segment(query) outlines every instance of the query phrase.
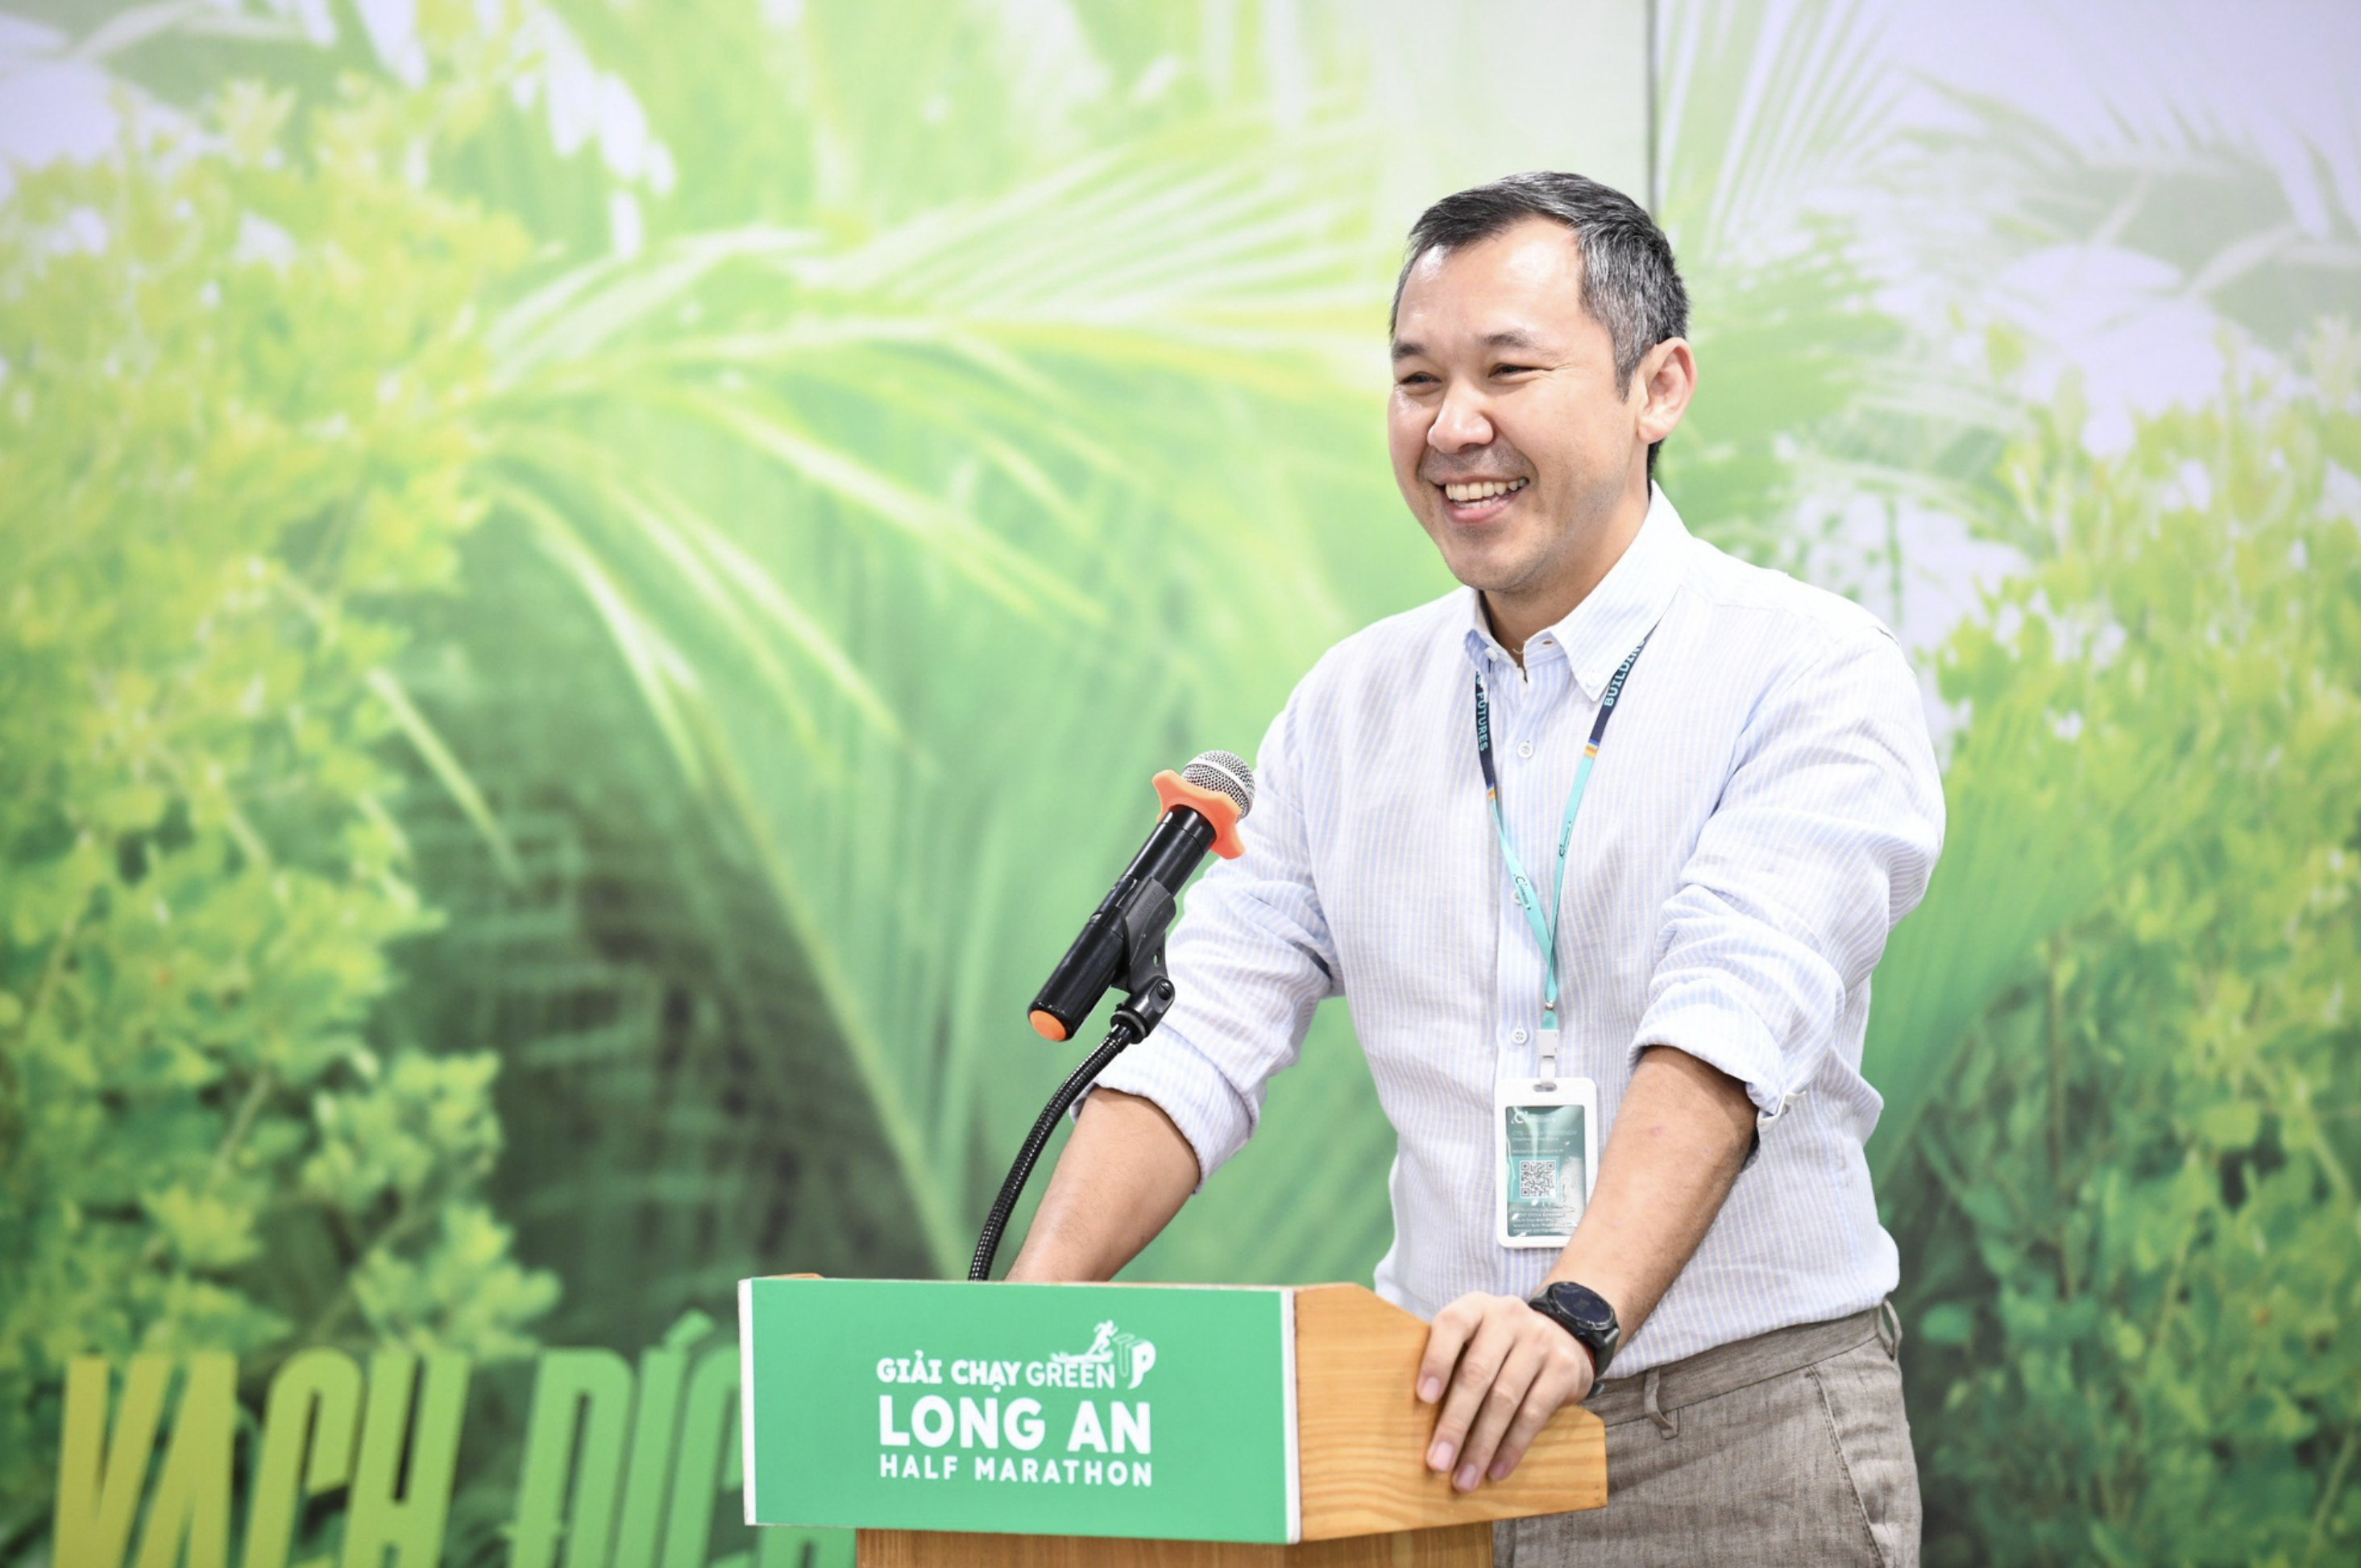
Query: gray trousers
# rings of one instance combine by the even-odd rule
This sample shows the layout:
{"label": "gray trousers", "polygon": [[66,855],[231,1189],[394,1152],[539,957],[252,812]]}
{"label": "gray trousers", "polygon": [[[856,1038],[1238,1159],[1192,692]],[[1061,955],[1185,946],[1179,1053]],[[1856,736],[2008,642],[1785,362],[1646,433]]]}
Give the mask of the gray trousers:
{"label": "gray trousers", "polygon": [[1888,1304],[1844,1319],[1780,1330],[1597,1386],[1586,1405],[1606,1423],[1609,1502],[1603,1509],[1502,1522],[1494,1528],[1496,1568],[1651,1568],[1656,1564],[1726,1568],[1852,1564],[1872,1568],[1916,1568],[1920,1541],[1920,1498],[1898,1367],[1899,1323]]}

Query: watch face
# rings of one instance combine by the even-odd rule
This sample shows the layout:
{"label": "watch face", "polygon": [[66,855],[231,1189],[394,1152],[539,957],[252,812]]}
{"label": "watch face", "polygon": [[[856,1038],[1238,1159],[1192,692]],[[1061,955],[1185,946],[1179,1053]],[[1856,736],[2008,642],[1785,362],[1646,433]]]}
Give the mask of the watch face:
{"label": "watch face", "polygon": [[1547,1294],[1554,1306],[1589,1331],[1603,1333],[1614,1324],[1615,1319],[1612,1308],[1596,1293],[1577,1285],[1561,1283],[1551,1286]]}

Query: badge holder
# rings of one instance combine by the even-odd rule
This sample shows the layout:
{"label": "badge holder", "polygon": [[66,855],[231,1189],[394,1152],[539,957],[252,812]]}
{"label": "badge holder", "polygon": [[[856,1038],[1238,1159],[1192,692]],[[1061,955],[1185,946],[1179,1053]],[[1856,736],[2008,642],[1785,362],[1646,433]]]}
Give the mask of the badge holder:
{"label": "badge holder", "polygon": [[1559,1032],[1553,1023],[1539,1033],[1539,1076],[1498,1079],[1495,1085],[1494,1128],[1497,1241],[1506,1248],[1563,1248],[1571,1239],[1594,1187],[1597,1164],[1598,1085],[1588,1078],[1557,1076]]}

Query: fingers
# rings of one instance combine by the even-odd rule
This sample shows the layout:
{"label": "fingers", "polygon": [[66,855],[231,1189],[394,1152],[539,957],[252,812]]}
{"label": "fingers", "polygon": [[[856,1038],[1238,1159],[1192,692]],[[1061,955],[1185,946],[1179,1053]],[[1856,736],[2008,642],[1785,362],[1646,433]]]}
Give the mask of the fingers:
{"label": "fingers", "polygon": [[1458,1299],[1438,1313],[1430,1327],[1428,1341],[1417,1376],[1417,1396],[1422,1403],[1433,1403],[1439,1399],[1463,1349],[1481,1320],[1483,1297],[1472,1296]]}
{"label": "fingers", "polygon": [[[1521,1313],[1543,1327],[1554,1327],[1539,1319],[1520,1301],[1505,1298],[1478,1298],[1472,1310],[1476,1318],[1449,1383],[1426,1459],[1430,1468],[1439,1472],[1451,1472],[1496,1380],[1517,1344],[1516,1325],[1508,1310]],[[1524,1389],[1521,1386],[1515,1392],[1521,1401]]]}
{"label": "fingers", "polygon": [[1543,1365],[1544,1349],[1532,1335],[1517,1335],[1498,1371],[1479,1398],[1474,1422],[1464,1442],[1453,1479],[1454,1487],[1463,1492],[1473,1490],[1493,1462],[1496,1448],[1527,1403]]}
{"label": "fingers", "polygon": [[1491,1481],[1504,1480],[1511,1474],[1543,1428],[1559,1409],[1586,1398],[1593,1379],[1589,1353],[1579,1344],[1568,1344],[1565,1356],[1549,1356],[1531,1386],[1515,1417],[1494,1453],[1486,1473]]}

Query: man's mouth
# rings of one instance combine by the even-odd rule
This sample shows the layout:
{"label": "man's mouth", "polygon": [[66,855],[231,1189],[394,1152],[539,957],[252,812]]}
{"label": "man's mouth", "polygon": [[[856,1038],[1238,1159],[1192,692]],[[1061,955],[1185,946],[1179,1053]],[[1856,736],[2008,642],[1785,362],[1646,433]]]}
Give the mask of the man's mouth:
{"label": "man's mouth", "polygon": [[1473,479],[1447,481],[1438,485],[1446,501],[1448,516],[1456,523],[1469,525],[1486,523],[1510,506],[1513,498],[1531,482],[1525,477],[1508,479]]}
{"label": "man's mouth", "polygon": [[1526,487],[1529,481],[1521,477],[1510,480],[1473,480],[1444,483],[1441,487],[1447,499],[1457,504],[1473,504],[1515,492]]}

